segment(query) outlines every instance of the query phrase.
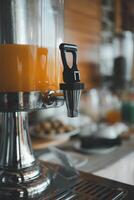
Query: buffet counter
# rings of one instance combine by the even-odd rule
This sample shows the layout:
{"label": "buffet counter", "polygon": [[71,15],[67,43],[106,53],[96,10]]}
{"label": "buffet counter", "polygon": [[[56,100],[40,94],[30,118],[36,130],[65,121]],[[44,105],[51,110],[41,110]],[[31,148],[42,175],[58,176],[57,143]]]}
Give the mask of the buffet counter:
{"label": "buffet counter", "polygon": [[[133,154],[134,146],[134,138],[132,138],[129,140],[124,141],[121,145],[112,149],[111,150],[104,153],[100,152],[92,153],[85,154],[78,151],[74,150],[73,145],[76,144],[77,140],[75,139],[69,141],[63,145],[59,146],[64,152],[72,162],[75,167],[79,170],[85,172],[91,173],[104,177],[129,184],[134,185],[134,180],[132,179],[134,170],[134,152]],[[36,156],[37,156],[42,160],[48,161],[54,163],[58,163],[58,160],[54,154],[47,149],[43,149],[45,150],[35,151]]]}

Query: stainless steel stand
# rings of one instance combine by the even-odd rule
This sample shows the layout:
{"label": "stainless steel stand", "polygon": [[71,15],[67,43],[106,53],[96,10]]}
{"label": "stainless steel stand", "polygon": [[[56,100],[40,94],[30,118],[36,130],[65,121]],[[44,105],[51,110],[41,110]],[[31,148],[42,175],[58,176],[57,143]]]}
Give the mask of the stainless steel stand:
{"label": "stainless steel stand", "polygon": [[[31,93],[0,93],[0,110],[2,113],[2,132],[0,140],[0,200],[7,200],[34,199],[39,199],[43,193],[49,186],[51,182],[52,178],[52,174],[50,170],[46,167],[41,165],[39,161],[36,161],[31,147],[31,143],[28,131],[28,107],[30,111],[31,110],[40,109],[47,106],[48,102],[45,102],[44,97],[45,96],[38,92]],[[47,98],[49,99],[49,106],[54,106],[55,102],[51,98]]]}
{"label": "stainless steel stand", "polygon": [[0,93],[0,111],[2,114],[2,133],[0,141],[0,200],[28,200],[30,199],[39,200],[43,193],[47,190],[53,179],[53,174],[47,167],[43,166],[37,161],[35,159],[32,151],[31,144],[28,132],[28,111],[38,110],[44,108],[58,107],[63,105],[65,96],[68,113],[69,116],[73,117],[78,115],[78,108],[81,90],[83,88],[83,84],[79,83],[74,83],[72,84],[61,84],[62,88],[64,91],[64,98],[63,94],[56,94],[55,92],[51,91],[42,94],[41,92],[37,91],[30,92],[6,93]]}

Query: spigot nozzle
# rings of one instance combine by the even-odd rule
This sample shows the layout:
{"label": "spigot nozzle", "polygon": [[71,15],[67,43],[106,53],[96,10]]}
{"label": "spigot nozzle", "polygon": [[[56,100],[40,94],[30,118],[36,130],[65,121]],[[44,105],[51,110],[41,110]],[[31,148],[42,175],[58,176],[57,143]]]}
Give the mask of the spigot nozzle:
{"label": "spigot nozzle", "polygon": [[64,90],[64,95],[66,102],[67,109],[67,113],[68,117],[77,117],[79,113],[79,104],[81,92],[81,90]]}
{"label": "spigot nozzle", "polygon": [[64,96],[66,103],[68,117],[77,117],[79,113],[79,104],[80,100],[81,92],[84,87],[84,84],[82,83],[67,84],[63,83],[64,84],[60,84],[60,88],[63,90]]}

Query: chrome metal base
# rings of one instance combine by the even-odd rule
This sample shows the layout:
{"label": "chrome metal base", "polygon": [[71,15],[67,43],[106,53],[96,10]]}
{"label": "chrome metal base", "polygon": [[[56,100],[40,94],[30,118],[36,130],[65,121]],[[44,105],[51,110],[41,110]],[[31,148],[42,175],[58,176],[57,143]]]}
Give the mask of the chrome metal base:
{"label": "chrome metal base", "polygon": [[27,112],[11,112],[6,113],[2,113],[2,132],[0,136],[0,200],[13,200],[26,199],[24,200],[31,199],[39,199],[39,198],[49,186],[51,182],[52,178],[50,170],[46,167],[41,165],[38,161],[36,161],[32,151],[30,139],[28,131],[28,116]]}
{"label": "chrome metal base", "polygon": [[50,170],[46,167],[38,163],[32,166],[25,169],[17,170],[6,169],[4,170],[1,169],[0,172],[0,199],[3,200],[27,200],[34,199],[38,200],[42,197],[44,193],[49,187],[52,179]]}
{"label": "chrome metal base", "polygon": [[37,110],[45,108],[45,109],[49,108],[62,106],[64,103],[64,99],[63,95],[59,95],[58,91],[57,93],[53,91],[47,91],[43,93],[39,91],[32,91],[30,92],[11,92],[7,93],[3,92],[0,92],[0,112],[11,112],[28,111]]}
{"label": "chrome metal base", "polygon": [[5,93],[0,93],[0,112],[2,112],[2,131],[0,135],[0,200],[17,200],[24,199],[22,200],[34,199],[39,200],[43,193],[46,191],[50,184],[52,179],[53,179],[52,174],[48,168],[42,165],[36,161],[32,150],[31,143],[28,131],[28,111],[61,106],[64,102],[64,99],[62,95],[57,96],[55,92],[50,91],[43,93],[36,91],[31,92]]}

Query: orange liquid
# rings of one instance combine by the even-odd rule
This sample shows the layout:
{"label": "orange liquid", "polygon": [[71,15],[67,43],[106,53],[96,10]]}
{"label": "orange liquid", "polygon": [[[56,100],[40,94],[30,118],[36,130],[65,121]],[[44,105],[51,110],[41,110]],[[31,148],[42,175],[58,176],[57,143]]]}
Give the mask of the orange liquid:
{"label": "orange liquid", "polygon": [[114,111],[109,111],[106,116],[106,120],[105,118],[106,122],[107,122],[111,124],[113,124],[117,122],[120,122],[121,120],[121,112],[117,110],[118,111],[114,110],[116,111],[112,110]]}
{"label": "orange liquid", "polygon": [[61,80],[61,73],[60,66],[53,61],[54,59],[51,57],[48,58],[49,53],[47,48],[39,48],[38,46],[34,45],[21,45],[3,44],[5,45],[0,45],[0,91],[3,92],[15,92],[22,91],[26,92],[33,91],[42,91],[50,89],[56,90],[59,89],[59,83]]}

